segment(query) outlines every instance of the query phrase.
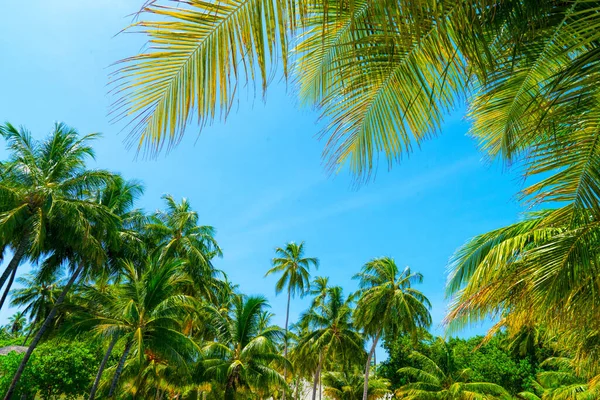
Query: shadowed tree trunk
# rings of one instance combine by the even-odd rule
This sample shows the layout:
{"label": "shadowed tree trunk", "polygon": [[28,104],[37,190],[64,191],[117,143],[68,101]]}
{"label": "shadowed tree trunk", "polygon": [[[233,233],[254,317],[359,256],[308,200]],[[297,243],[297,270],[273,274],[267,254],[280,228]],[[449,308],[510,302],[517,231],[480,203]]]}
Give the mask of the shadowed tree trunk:
{"label": "shadowed tree trunk", "polygon": [[224,399],[227,400],[235,400],[235,390],[232,383],[231,385],[230,382],[228,382],[225,389]]}
{"label": "shadowed tree trunk", "polygon": [[322,400],[322,377],[320,373],[319,376],[319,400]]}
{"label": "shadowed tree trunk", "polygon": [[365,377],[364,382],[363,395],[362,399],[367,400],[368,392],[368,384],[370,368],[370,363],[373,356],[375,352],[377,344],[381,334],[381,329],[376,335],[374,338],[372,346],[367,358],[365,369]]}
{"label": "shadowed tree trunk", "polygon": [[[284,357],[287,361],[288,353],[288,330],[289,314],[291,298],[291,290],[288,286],[287,310],[286,308],[286,312],[285,328],[284,349]],[[285,364],[284,367],[284,379],[287,383],[287,364]],[[286,400],[286,393],[285,386],[283,390],[282,400]]]}
{"label": "shadowed tree trunk", "polygon": [[102,360],[97,374],[89,396],[89,400],[94,400],[96,392],[102,375],[109,358],[112,352],[113,348],[119,338],[115,335],[111,340],[109,344],[108,348]]}
{"label": "shadowed tree trunk", "polygon": [[24,340],[22,345],[25,346],[27,342],[27,341],[33,332],[38,322],[38,318],[36,318],[32,323]]}
{"label": "shadowed tree trunk", "polygon": [[317,388],[320,378],[322,365],[323,363],[323,352],[321,352],[319,356],[319,362],[316,370],[315,373],[313,385],[313,389],[312,400],[316,400]]}
{"label": "shadowed tree trunk", "polygon": [[0,288],[4,287],[4,284],[9,277],[12,277],[7,286],[7,288],[0,304],[0,309],[2,308],[7,294],[11,286],[18,267],[24,257],[27,245],[27,241],[25,237],[23,237],[20,242],[11,260],[0,278]]}
{"label": "shadowed tree trunk", "polygon": [[126,345],[114,375],[111,385],[108,397],[111,398],[113,397],[116,390],[119,379],[122,372],[128,355],[134,340],[129,340]]}
{"label": "shadowed tree trunk", "polygon": [[10,386],[5,395],[4,400],[10,400],[18,383],[28,361],[39,342],[51,324],[57,312],[57,308],[61,305],[71,287],[80,274],[83,270],[83,265],[79,265],[77,269],[73,274],[56,301],[51,311],[38,331],[23,358],[14,376]]}
{"label": "shadowed tree trunk", "polygon": [[11,287],[14,281],[17,272],[17,268],[14,268],[11,273],[8,282],[1,299],[0,302],[0,309],[2,309],[2,307],[5,302]]}

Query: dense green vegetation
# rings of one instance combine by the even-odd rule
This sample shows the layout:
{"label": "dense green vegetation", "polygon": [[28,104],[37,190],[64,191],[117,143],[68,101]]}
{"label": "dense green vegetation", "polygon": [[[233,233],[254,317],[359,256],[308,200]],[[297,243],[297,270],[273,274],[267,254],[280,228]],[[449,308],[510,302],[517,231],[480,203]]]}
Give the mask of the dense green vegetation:
{"label": "dense green vegetation", "polygon": [[[17,270],[24,259],[37,262],[33,273],[16,278],[21,287],[11,290],[7,299],[20,308],[0,331],[3,345],[25,345],[27,351],[0,356],[0,389],[7,399],[111,398],[248,399],[284,398],[375,399],[387,397],[418,399],[594,398],[599,392],[577,360],[578,349],[565,348],[562,341],[536,328],[514,331],[502,329],[486,338],[452,339],[433,338],[427,331],[431,324],[430,303],[417,287],[424,277],[408,268],[400,270],[392,257],[370,259],[354,274],[360,289],[349,294],[323,276],[311,277],[319,265],[318,257],[308,257],[306,243],[292,243],[276,248],[268,274],[279,274],[275,292],[285,292],[287,309],[296,296],[311,296],[310,307],[289,325],[289,312],[285,314],[285,327],[275,326],[265,298],[245,295],[213,265],[214,258],[222,256],[213,227],[202,225],[188,200],[164,196],[164,209],[149,213],[135,207],[137,198],[144,192],[141,184],[110,172],[88,169],[86,159],[93,157],[92,136],[81,137],[72,128],[60,123],[44,141],[34,140],[27,131],[7,125],[1,128],[11,156],[1,164],[0,202],[0,233],[5,247],[13,250],[5,269],[5,293],[11,288]],[[379,365],[374,360],[376,346],[382,342],[390,357]]]}

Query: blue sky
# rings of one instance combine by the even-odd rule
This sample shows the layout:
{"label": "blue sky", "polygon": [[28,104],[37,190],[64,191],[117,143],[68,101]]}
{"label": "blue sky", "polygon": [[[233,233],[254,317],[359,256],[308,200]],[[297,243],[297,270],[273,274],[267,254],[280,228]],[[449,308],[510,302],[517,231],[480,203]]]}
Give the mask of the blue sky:
{"label": "blue sky", "polygon": [[[47,134],[55,121],[63,121],[77,128],[81,133],[102,132],[104,137],[96,143],[97,166],[120,172],[126,177],[141,179],[147,190],[139,205],[151,211],[161,206],[160,196],[165,193],[188,198],[199,213],[201,222],[217,227],[217,238],[224,250],[224,257],[216,262],[245,293],[267,295],[280,324],[284,322],[285,296],[275,297],[274,278],[263,278],[275,248],[291,241],[306,241],[307,254],[321,259],[320,275],[326,275],[349,292],[357,287],[352,277],[369,258],[387,255],[425,275],[421,288],[433,303],[432,314],[436,331],[442,333],[439,324],[446,310],[444,291],[447,261],[456,248],[472,236],[516,221],[521,210],[515,196],[520,186],[519,176],[495,164],[485,164],[474,141],[466,136],[468,125],[464,119],[464,110],[453,113],[447,120],[441,136],[428,142],[391,171],[380,170],[375,181],[357,190],[348,174],[329,176],[321,161],[322,144],[315,136],[320,130],[316,112],[299,108],[295,99],[283,83],[276,82],[270,87],[265,104],[251,95],[243,97],[225,125],[218,123],[206,128],[198,138],[196,129],[190,129],[184,142],[172,152],[155,160],[134,160],[135,152],[125,149],[122,126],[110,124],[107,114],[108,106],[113,99],[107,95],[107,75],[113,62],[137,52],[143,43],[140,37],[116,34],[131,21],[129,14],[137,10],[143,0],[48,1],[32,0],[25,6],[16,2],[5,2],[0,6],[3,22],[0,26],[0,120],[26,126],[39,138]],[[291,309],[292,322],[308,303],[304,300],[294,300]],[[0,318],[2,324],[13,310],[2,310]],[[480,327],[462,333],[482,332]],[[2,146],[0,157],[7,156]]]}

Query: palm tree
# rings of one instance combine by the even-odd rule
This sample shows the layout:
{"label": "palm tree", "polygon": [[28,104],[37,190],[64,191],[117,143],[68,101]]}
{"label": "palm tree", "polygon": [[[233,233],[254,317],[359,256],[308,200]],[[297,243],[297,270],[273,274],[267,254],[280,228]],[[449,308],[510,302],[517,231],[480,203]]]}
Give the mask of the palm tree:
{"label": "palm tree", "polygon": [[335,362],[345,366],[350,365],[354,362],[358,361],[362,362],[364,353],[364,341],[360,334],[354,329],[351,318],[352,314],[352,297],[344,299],[342,287],[337,286],[328,288],[326,297],[317,308],[311,309],[301,316],[301,322],[309,327],[307,334],[302,337],[298,346],[302,353],[312,353],[318,356],[314,374],[312,399],[316,400],[317,386],[320,379],[324,363],[328,361]]}
{"label": "palm tree", "polygon": [[319,306],[322,302],[326,298],[329,285],[329,279],[330,278],[326,277],[319,276],[314,279],[309,292],[313,296],[314,296],[311,304],[311,308],[315,308]]}
{"label": "palm tree", "polygon": [[18,311],[9,318],[10,332],[12,336],[16,337],[20,335],[27,322],[27,319],[24,311]]}
{"label": "palm tree", "polygon": [[188,259],[185,267],[199,290],[209,297],[211,290],[207,286],[213,279],[216,273],[211,260],[216,256],[222,256],[222,252],[215,239],[215,230],[212,226],[198,225],[199,215],[191,209],[189,201],[185,198],[178,204],[171,195],[163,195],[167,207],[165,211],[159,210],[152,215],[146,227],[151,244],[150,245],[161,259],[175,258]]}
{"label": "palm tree", "polygon": [[540,364],[543,367],[552,369],[543,371],[537,374],[537,378],[534,383],[534,392],[522,392],[518,394],[519,398],[525,400],[539,400],[543,399],[556,400],[589,400],[598,398],[600,394],[600,387],[597,385],[600,380],[600,375],[589,381],[589,382],[574,373],[573,364],[572,360],[564,357],[553,357],[545,360]]}
{"label": "palm tree", "polygon": [[40,322],[45,320],[54,306],[57,298],[62,290],[61,283],[54,275],[48,277],[35,273],[18,278],[17,281],[22,288],[14,289],[11,293],[12,298],[11,305],[19,307],[25,306],[23,312],[27,314],[31,322],[27,335],[23,343],[25,345],[29,337]]}
{"label": "palm tree", "polygon": [[171,260],[163,263],[153,259],[146,259],[142,274],[132,262],[126,261],[123,266],[124,282],[105,291],[90,287],[84,291],[84,305],[73,323],[73,328],[89,330],[96,334],[110,339],[110,343],[98,372],[90,398],[93,399],[108,358],[117,341],[124,343],[124,348],[111,381],[108,397],[113,397],[116,393],[121,374],[126,366],[127,360],[131,358],[130,366],[135,370],[134,376],[138,379],[146,367],[148,362],[155,358],[165,359],[174,364],[183,364],[191,361],[190,355],[199,349],[192,339],[181,333],[183,317],[189,313],[194,313],[197,307],[196,299],[181,293],[191,282],[184,269],[182,260]]}
{"label": "palm tree", "polygon": [[220,310],[212,306],[207,306],[207,310],[212,314],[211,325],[216,333],[216,340],[208,342],[203,347],[203,363],[206,376],[211,378],[225,386],[225,399],[230,400],[234,399],[236,391],[244,389],[250,390],[278,385],[286,387],[286,381],[275,368],[289,366],[289,362],[277,352],[277,343],[284,339],[284,334],[280,328],[275,326],[261,327],[261,317],[267,305],[266,299],[259,297],[247,297],[238,294],[234,300],[234,305],[231,313],[224,313]]}
{"label": "palm tree", "polygon": [[[563,347],[573,349],[579,365],[598,366],[599,354],[594,350],[600,330],[598,308],[600,300],[594,295],[598,260],[596,243],[598,239],[596,224],[590,214],[584,218],[573,204],[555,210],[540,211],[527,216],[523,221],[475,237],[456,252],[451,261],[447,291],[453,300],[446,320],[451,329],[458,329],[466,324],[479,321],[493,314],[501,316],[495,329],[506,327],[512,336],[531,326],[544,326],[544,335],[556,339]],[[600,373],[600,368],[586,368],[591,377]]]}
{"label": "palm tree", "polygon": [[0,277],[0,288],[10,279],[6,286],[5,293],[0,304],[1,308],[14,279],[19,265],[26,257],[36,261],[42,254],[53,250],[53,244],[49,239],[50,233],[58,224],[71,238],[76,237],[81,241],[87,237],[84,224],[80,221],[81,216],[80,209],[87,208],[88,213],[95,205],[82,200],[81,193],[96,189],[106,184],[113,177],[106,171],[86,169],[85,160],[94,157],[94,153],[89,144],[99,135],[92,134],[80,137],[75,130],[63,124],[56,124],[53,131],[44,142],[34,140],[28,131],[8,124],[0,127],[0,132],[7,142],[9,159],[2,167],[2,181],[0,185],[0,237],[3,246],[7,245],[13,248],[14,254],[11,260]]}
{"label": "palm tree", "polygon": [[367,358],[364,383],[363,400],[367,400],[368,392],[368,384],[371,358],[375,352],[378,342],[382,335],[393,337],[402,332],[406,332],[415,335],[419,328],[429,327],[431,323],[431,317],[428,310],[431,306],[428,299],[419,291],[411,287],[412,283],[422,283],[422,274],[414,273],[407,267],[400,273],[395,261],[388,257],[374,259],[365,264],[359,274],[355,275],[355,279],[360,279],[360,286],[362,290],[354,313],[355,323],[363,330],[366,335],[373,337],[373,342]]}
{"label": "palm tree", "polygon": [[[275,273],[282,274],[276,284],[276,293],[279,294],[287,287],[287,300],[285,326],[284,357],[288,358],[288,345],[287,341],[289,317],[289,310],[292,297],[298,294],[302,297],[310,287],[310,267],[318,268],[319,262],[317,258],[312,258],[304,257],[304,241],[299,244],[290,241],[284,248],[279,247],[275,249],[276,256],[272,261],[273,267],[265,273],[265,277]],[[287,372],[284,368],[284,378],[287,378]],[[285,399],[285,391],[282,398]]]}
{"label": "palm tree", "polygon": [[[85,157],[94,155],[87,143],[96,135],[89,135],[79,139],[76,131],[58,123],[53,133],[46,141],[39,143],[32,140],[26,131],[18,131],[10,126],[3,128],[4,136],[9,138],[15,154],[22,151],[22,155],[10,161],[8,171],[21,186],[9,184],[0,189],[5,190],[3,199],[9,199],[6,204],[17,209],[0,225],[5,229],[2,234],[15,234],[17,225],[26,230],[27,240],[34,244],[28,249],[32,255],[48,254],[40,268],[40,274],[50,276],[63,267],[70,268],[70,276],[56,300],[52,309],[40,327],[26,351],[6,393],[4,399],[10,399],[31,355],[49,328],[72,286],[83,274],[102,269],[106,261],[105,239],[111,236],[119,222],[118,218],[102,205],[95,202],[91,194],[112,180],[112,174],[102,171],[90,171],[85,168]],[[31,225],[20,226],[16,222],[25,220],[35,228],[32,234],[28,231]],[[28,215],[26,210],[33,207],[37,210],[35,216]],[[18,197],[24,193],[30,193],[24,198]],[[39,191],[26,192],[33,187]],[[28,181],[33,186],[24,186]],[[27,201],[20,206],[19,201]]]}
{"label": "palm tree", "polygon": [[126,180],[120,175],[114,174],[110,182],[95,193],[95,202],[107,209],[118,218],[118,224],[116,228],[109,232],[104,240],[107,254],[107,267],[104,272],[113,273],[118,270],[122,260],[136,261],[140,260],[142,264],[148,251],[148,238],[144,236],[148,220],[142,210],[135,208],[135,204],[144,192],[143,184],[135,180]]}
{"label": "palm tree", "polygon": [[300,391],[304,389],[305,383],[310,383],[313,379],[319,363],[319,354],[313,350],[310,346],[305,345],[310,342],[305,339],[313,332],[308,320],[305,318],[291,325],[288,333],[289,345],[289,360],[293,366],[294,373],[293,376],[295,395],[292,397],[297,400],[300,398]]}
{"label": "palm tree", "polygon": [[[399,388],[395,395],[402,399],[413,400],[437,399],[442,400],[465,400],[476,399],[499,400],[508,400],[512,397],[500,386],[492,383],[478,382],[468,382],[469,370],[458,371],[454,370],[452,362],[440,366],[423,354],[413,351],[409,357],[419,367],[403,367],[398,372],[406,375],[414,381]],[[453,357],[448,353],[449,358]]]}
{"label": "palm tree", "polygon": [[[323,375],[324,393],[327,397],[333,400],[360,400],[363,396],[363,390],[364,380],[362,374],[350,371],[345,371],[341,372],[327,372]],[[392,391],[389,390],[390,382],[382,378],[375,378],[369,381],[368,396],[368,400],[373,400],[382,399]]]}

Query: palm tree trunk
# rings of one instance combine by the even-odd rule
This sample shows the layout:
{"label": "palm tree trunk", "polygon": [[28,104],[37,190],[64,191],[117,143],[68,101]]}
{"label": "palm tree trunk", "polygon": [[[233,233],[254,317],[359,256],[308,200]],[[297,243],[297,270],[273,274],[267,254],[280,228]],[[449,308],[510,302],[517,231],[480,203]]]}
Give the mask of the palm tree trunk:
{"label": "palm tree trunk", "polygon": [[234,386],[229,384],[229,382],[226,386],[225,390],[224,399],[227,400],[235,400],[235,391],[233,387]]}
{"label": "palm tree trunk", "polygon": [[115,335],[111,340],[109,344],[108,348],[102,360],[100,365],[93,385],[89,396],[89,400],[94,400],[96,392],[98,388],[100,380],[106,365],[111,354],[114,346],[119,338]]}
{"label": "palm tree trunk", "polygon": [[295,388],[295,395],[293,396],[295,400],[298,400],[299,393],[300,379],[298,379],[300,378],[296,379]]}
{"label": "palm tree trunk", "polygon": [[320,373],[319,376],[319,400],[322,400],[322,377]]}
{"label": "palm tree trunk", "polygon": [[116,390],[119,379],[124,367],[127,358],[130,350],[134,340],[129,340],[126,345],[123,353],[116,370],[111,385],[109,393],[108,398],[112,398]]}
{"label": "palm tree trunk", "polygon": [[3,304],[4,304],[10,290],[15,278],[17,272],[17,268],[13,268],[12,273],[11,272],[9,280],[0,301],[0,309],[2,309]]}
{"label": "palm tree trunk", "polygon": [[[374,352],[373,355],[373,363],[375,367],[377,364],[376,356],[376,352]],[[375,371],[374,369],[374,377],[375,375],[376,369]]]}
{"label": "palm tree trunk", "polygon": [[321,352],[319,356],[319,362],[316,370],[315,373],[313,385],[313,389],[312,400],[316,400],[316,396],[318,383],[320,379],[322,365],[323,363],[323,353]]}
{"label": "palm tree trunk", "polygon": [[83,270],[83,265],[79,265],[78,267],[57,299],[52,309],[32,341],[25,354],[14,376],[10,386],[5,395],[4,400],[10,400],[18,383],[28,361],[40,341],[52,322],[57,312],[57,308],[61,305],[71,287],[80,274]]}
{"label": "palm tree trunk", "polygon": [[375,352],[377,344],[381,334],[381,329],[376,335],[374,338],[372,346],[367,358],[367,360],[365,368],[365,378],[364,382],[363,395],[362,399],[367,400],[368,392],[368,383],[370,368],[370,363],[373,356]]}
{"label": "palm tree trunk", "polygon": [[27,342],[27,341],[33,332],[38,322],[38,318],[36,318],[32,323],[24,341],[22,345],[25,346]]}
{"label": "palm tree trunk", "polygon": [[[16,274],[16,271],[25,254],[26,249],[27,245],[27,241],[25,236],[23,236],[20,241],[18,246],[11,260],[0,278],[0,287],[1,289],[8,278],[12,275],[14,280],[14,274]],[[0,304],[0,310],[4,303],[5,296],[3,296],[3,300]],[[12,279],[8,286],[8,290],[12,284]]]}
{"label": "palm tree trunk", "polygon": [[[288,353],[288,330],[289,314],[291,298],[291,290],[288,286],[287,310],[286,308],[286,312],[285,328],[284,349],[284,357],[287,361]],[[284,365],[284,379],[287,383],[287,365],[288,364]],[[283,390],[282,400],[286,400],[286,393],[285,386]]]}

